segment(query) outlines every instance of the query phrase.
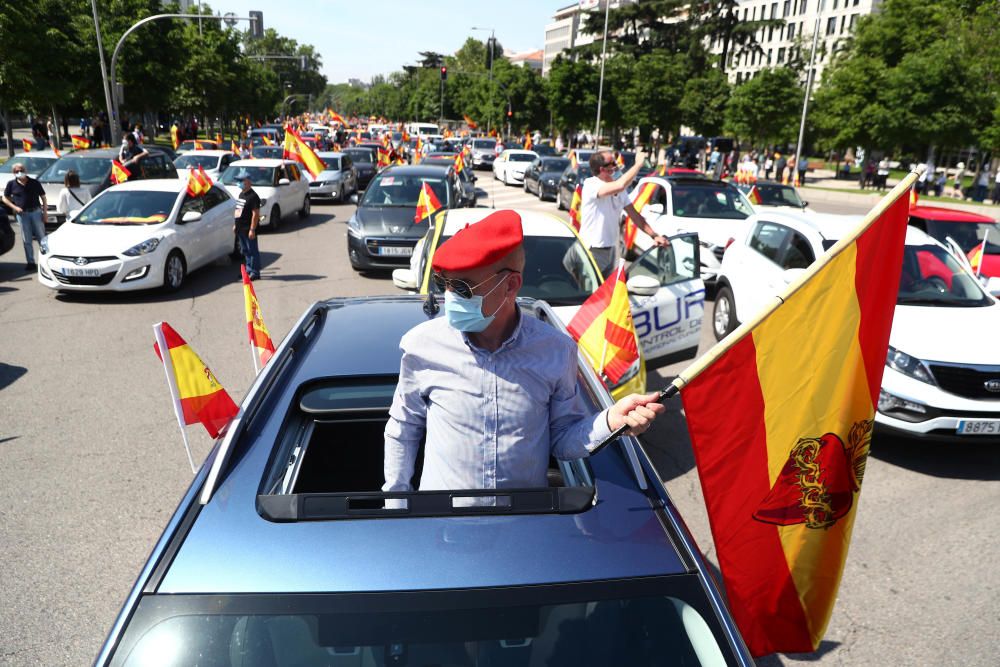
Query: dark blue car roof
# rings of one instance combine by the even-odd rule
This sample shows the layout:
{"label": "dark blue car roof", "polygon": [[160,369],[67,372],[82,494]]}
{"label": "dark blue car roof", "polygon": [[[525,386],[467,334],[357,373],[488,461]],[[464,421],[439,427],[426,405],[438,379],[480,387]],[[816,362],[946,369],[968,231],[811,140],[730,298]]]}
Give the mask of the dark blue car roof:
{"label": "dark blue car roof", "polygon": [[[689,572],[673,545],[652,499],[639,486],[619,448],[610,446],[591,459],[598,501],[595,507],[578,514],[538,514],[519,516],[478,516],[329,520],[277,523],[260,516],[255,503],[265,472],[300,387],[321,377],[398,374],[400,335],[426,318],[421,306],[424,300],[412,297],[333,299],[308,344],[296,347],[292,361],[240,439],[209,502],[201,508],[155,589],[161,593],[273,593],[382,591],[507,586],[651,576]],[[357,447],[382,447],[382,442],[356,442]]]}

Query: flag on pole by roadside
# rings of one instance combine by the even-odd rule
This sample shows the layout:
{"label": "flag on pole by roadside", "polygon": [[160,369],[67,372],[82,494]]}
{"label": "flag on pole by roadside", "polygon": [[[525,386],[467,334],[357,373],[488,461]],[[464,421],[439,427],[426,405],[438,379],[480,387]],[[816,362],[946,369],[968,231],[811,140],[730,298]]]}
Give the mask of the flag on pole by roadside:
{"label": "flag on pole by roadside", "polygon": [[621,258],[616,270],[584,303],[570,322],[567,328],[596,372],[612,385],[617,383],[639,357],[635,328],[631,316],[631,308],[626,287],[624,262]]}
{"label": "flag on pole by roadside", "polygon": [[754,657],[779,652],[811,652],[817,649],[831,616],[849,546],[868,452],[899,284],[909,207],[907,191],[917,177],[912,173],[870,212],[860,226],[841,240],[759,314],[739,327],[672,382],[680,391],[725,587],[734,618]]}
{"label": "flag on pole by roadside", "polygon": [[245,263],[241,267],[245,301],[245,312],[250,346],[254,363],[255,372],[259,373],[273,356],[275,352],[275,346],[263,319],[258,300],[252,283],[247,272]]}
{"label": "flag on pole by roadside", "polygon": [[314,179],[318,178],[325,168],[324,164],[309,145],[296,133],[291,130],[286,131],[283,149],[283,158],[298,161],[302,166],[310,175]]}
{"label": "flag on pole by roadside", "polygon": [[471,118],[467,114],[463,114],[463,118],[470,129],[477,129],[478,127],[477,123]]}
{"label": "flag on pole by roadside", "polygon": [[582,185],[578,184],[574,191],[569,209],[569,214],[570,220],[576,230],[579,231],[581,226],[582,189]]}
{"label": "flag on pole by roadside", "polygon": [[120,163],[117,159],[112,159],[111,182],[114,184],[118,184],[126,182],[131,175],[131,172]]}
{"label": "flag on pole by roadside", "polygon": [[201,422],[212,438],[217,438],[229,423],[238,414],[239,409],[211,371],[180,335],[166,321],[153,325],[155,339],[154,350],[163,364],[177,419],[179,423],[190,463],[194,472],[195,468],[186,437],[185,426]]}
{"label": "flag on pole by roadside", "polygon": [[421,222],[443,207],[437,197],[428,183],[425,180],[422,184],[420,193],[418,198],[414,222],[416,224]]}
{"label": "flag on pole by roadside", "polygon": [[84,149],[88,149],[91,144],[90,140],[83,136],[79,135],[71,135],[72,147],[76,150]]}

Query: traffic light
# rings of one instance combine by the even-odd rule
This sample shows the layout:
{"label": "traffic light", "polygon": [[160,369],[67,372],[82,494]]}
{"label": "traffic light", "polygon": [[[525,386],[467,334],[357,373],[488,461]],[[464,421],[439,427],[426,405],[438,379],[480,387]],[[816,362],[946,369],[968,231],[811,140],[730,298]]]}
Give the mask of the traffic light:
{"label": "traffic light", "polygon": [[249,18],[251,19],[250,24],[250,36],[254,38],[259,38],[263,37],[264,30],[263,25],[263,15],[262,11],[254,11],[248,11]]}
{"label": "traffic light", "polygon": [[508,108],[506,114],[508,118],[511,118],[512,116],[512,109],[510,105],[508,105]]}
{"label": "traffic light", "polygon": [[447,79],[447,67],[443,65],[440,69],[440,77],[442,81],[446,81]]}

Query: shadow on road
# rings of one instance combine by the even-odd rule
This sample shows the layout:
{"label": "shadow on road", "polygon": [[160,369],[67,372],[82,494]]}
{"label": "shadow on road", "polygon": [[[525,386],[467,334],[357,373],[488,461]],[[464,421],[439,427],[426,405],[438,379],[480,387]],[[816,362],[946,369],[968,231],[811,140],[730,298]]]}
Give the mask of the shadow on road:
{"label": "shadow on road", "polygon": [[[682,406],[679,396],[665,401],[666,413],[657,419],[647,433],[640,437],[643,447],[650,458],[661,480],[666,481],[680,477],[695,467],[695,463],[685,416],[681,412]],[[648,376],[647,391],[660,390],[673,380],[673,377],[662,378],[655,374]]]}
{"label": "shadow on road", "polygon": [[295,215],[284,216],[277,230],[271,229],[266,229],[266,233],[261,235],[260,240],[262,244],[266,244],[267,236],[274,235],[280,235],[286,233],[298,231],[330,222],[335,221],[336,214],[328,214],[312,213],[306,218],[301,218]]}
{"label": "shadow on road", "polygon": [[27,373],[27,368],[8,364],[0,362],[0,390],[1,390],[12,384]]}
{"label": "shadow on road", "polygon": [[264,273],[261,279],[267,281],[300,282],[326,279],[329,276],[310,274],[270,274]]}
{"label": "shadow on road", "polygon": [[996,443],[976,442],[953,443],[903,439],[884,435],[876,435],[872,443],[871,456],[887,463],[920,473],[936,477],[974,480],[995,481],[1000,480],[1000,448]]}
{"label": "shadow on road", "polygon": [[810,653],[792,654],[775,654],[756,659],[756,663],[757,667],[779,667],[784,664],[779,657],[781,655],[787,655],[797,661],[806,662],[813,662],[818,661],[828,654],[841,646],[841,642],[822,640],[817,651]]}

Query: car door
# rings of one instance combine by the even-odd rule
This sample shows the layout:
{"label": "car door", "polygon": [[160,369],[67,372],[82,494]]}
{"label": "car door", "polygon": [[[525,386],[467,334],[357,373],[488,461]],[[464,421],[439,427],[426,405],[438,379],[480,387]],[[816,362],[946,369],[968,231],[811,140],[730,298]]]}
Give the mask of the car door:
{"label": "car door", "polygon": [[280,183],[281,179],[285,179],[289,182],[283,185],[279,184],[277,187],[276,193],[282,213],[286,215],[297,208],[295,182],[293,178],[292,165],[285,164],[278,168],[278,178]]}
{"label": "car door", "polygon": [[704,313],[705,287],[700,275],[699,243],[697,234],[687,233],[669,237],[670,245],[666,247],[653,246],[634,261],[626,272],[630,287],[629,291],[633,320],[648,370],[696,357]]}
{"label": "car door", "polygon": [[[177,220],[177,245],[183,253],[189,271],[193,270],[204,263],[207,249],[211,246],[211,237],[205,214],[206,209],[204,196],[193,197],[189,194],[185,194]],[[181,222],[187,212],[196,212],[202,215],[202,219],[192,222]]]}
{"label": "car door", "polygon": [[749,236],[746,245],[741,254],[741,260],[734,265],[734,271],[730,273],[730,284],[733,292],[736,308],[736,316],[739,321],[746,321],[756,313],[777,294],[782,291],[783,281],[783,270],[781,264],[787,242],[793,231],[786,226],[766,221],[758,221]]}
{"label": "car door", "polygon": [[202,215],[207,227],[206,234],[207,243],[205,251],[207,262],[229,253],[233,247],[233,222],[235,218],[236,201],[218,185],[214,185],[204,196],[205,202],[205,211]]}

